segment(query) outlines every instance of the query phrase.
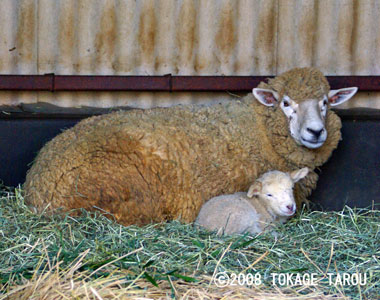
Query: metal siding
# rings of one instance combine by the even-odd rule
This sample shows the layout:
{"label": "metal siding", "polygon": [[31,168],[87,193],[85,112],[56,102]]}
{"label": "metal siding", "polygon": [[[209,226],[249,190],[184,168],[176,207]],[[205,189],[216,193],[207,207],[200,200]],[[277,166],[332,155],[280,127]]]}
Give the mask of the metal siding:
{"label": "metal siding", "polygon": [[[54,72],[60,74],[139,75],[160,75],[168,73],[183,75],[275,75],[296,66],[314,66],[319,68],[327,75],[380,75],[380,2],[375,0],[222,0],[52,0],[1,0],[0,24],[2,31],[0,47],[0,74],[41,74]],[[105,107],[119,105],[126,105],[142,107],[165,106],[180,103],[200,103],[225,100],[232,96],[225,93],[115,93],[62,93],[0,92],[1,104],[12,104],[44,101],[63,106],[73,106],[88,105]],[[380,93],[360,93],[355,99],[343,107],[362,106],[380,108]]]}

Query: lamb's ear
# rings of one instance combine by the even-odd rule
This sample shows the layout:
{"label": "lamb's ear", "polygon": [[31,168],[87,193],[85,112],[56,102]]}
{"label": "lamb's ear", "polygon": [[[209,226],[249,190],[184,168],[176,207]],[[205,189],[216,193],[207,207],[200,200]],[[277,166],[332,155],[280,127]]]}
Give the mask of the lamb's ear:
{"label": "lamb's ear", "polygon": [[278,102],[279,98],[279,97],[278,93],[269,89],[255,88],[252,91],[253,94],[257,100],[261,103],[266,106],[273,106]]}
{"label": "lamb's ear", "polygon": [[330,90],[330,92],[328,94],[328,99],[331,106],[335,106],[343,103],[347,101],[353,97],[357,91],[359,89],[356,87],[350,87],[348,88],[344,88],[336,90]]}
{"label": "lamb's ear", "polygon": [[259,195],[261,192],[262,187],[262,183],[258,181],[257,181],[252,185],[251,185],[247,193],[247,197],[250,198],[251,198],[256,195]]}
{"label": "lamb's ear", "polygon": [[290,174],[291,179],[292,177],[293,182],[297,182],[303,178],[309,173],[309,169],[306,167],[301,169],[293,171]]}

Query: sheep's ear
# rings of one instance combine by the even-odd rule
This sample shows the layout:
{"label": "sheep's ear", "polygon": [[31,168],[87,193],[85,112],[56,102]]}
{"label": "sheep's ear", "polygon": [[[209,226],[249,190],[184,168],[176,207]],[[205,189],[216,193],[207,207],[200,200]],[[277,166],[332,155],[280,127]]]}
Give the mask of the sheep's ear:
{"label": "sheep's ear", "polygon": [[330,93],[329,91],[328,96],[329,102],[331,106],[335,106],[343,103],[347,101],[353,97],[357,91],[359,89],[356,87],[351,87],[347,88],[344,88],[336,90],[330,90]]}
{"label": "sheep's ear", "polygon": [[260,194],[261,192],[262,187],[262,183],[258,181],[257,181],[252,185],[251,185],[247,193],[247,197],[249,198],[253,198],[252,197]]}
{"label": "sheep's ear", "polygon": [[309,169],[306,167],[298,170],[296,170],[290,173],[290,177],[292,178],[293,182],[297,182],[303,178],[309,173]]}
{"label": "sheep's ear", "polygon": [[261,103],[266,106],[273,106],[278,102],[279,98],[279,97],[278,93],[269,89],[255,88],[252,91],[253,94],[257,100]]}

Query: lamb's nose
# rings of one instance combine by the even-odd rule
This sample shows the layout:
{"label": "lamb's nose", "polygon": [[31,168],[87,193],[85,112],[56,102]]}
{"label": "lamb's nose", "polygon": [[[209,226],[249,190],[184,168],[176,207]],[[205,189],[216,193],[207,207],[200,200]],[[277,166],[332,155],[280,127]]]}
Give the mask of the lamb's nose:
{"label": "lamb's nose", "polygon": [[312,128],[308,128],[306,129],[309,133],[313,134],[316,138],[320,138],[319,137],[323,131],[324,130],[323,128],[318,130],[310,129]]}
{"label": "lamb's nose", "polygon": [[286,206],[289,211],[293,212],[294,208],[294,206],[292,205],[288,205]]}

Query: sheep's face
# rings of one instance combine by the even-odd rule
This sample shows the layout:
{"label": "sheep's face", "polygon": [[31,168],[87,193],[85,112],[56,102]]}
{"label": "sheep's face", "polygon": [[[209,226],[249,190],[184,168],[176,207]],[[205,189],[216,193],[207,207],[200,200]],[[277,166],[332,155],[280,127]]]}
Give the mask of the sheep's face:
{"label": "sheep's face", "polygon": [[290,217],[296,212],[296,204],[294,198],[293,191],[294,183],[305,177],[308,173],[308,168],[304,168],[290,173],[286,173],[278,171],[270,171],[261,176],[250,188],[247,194],[248,197],[258,196],[263,201],[267,204],[269,210],[275,215],[282,217]]}
{"label": "sheep's face", "polygon": [[302,145],[308,148],[312,149],[321,147],[327,139],[327,131],[325,127],[325,123],[328,107],[338,105],[349,100],[357,91],[356,87],[337,90],[331,90],[328,95],[324,95],[321,99],[304,99],[300,101],[292,99],[286,95],[280,98],[277,92],[267,89],[263,89],[257,88],[253,89],[253,94],[259,102],[267,106],[280,107],[288,121],[289,131],[290,134],[297,144]]}
{"label": "sheep's face", "polygon": [[289,180],[280,181],[270,184],[264,184],[261,195],[259,197],[267,202],[271,210],[275,215],[285,217],[290,217],[295,213],[296,209],[296,205],[293,194],[293,183]]}

